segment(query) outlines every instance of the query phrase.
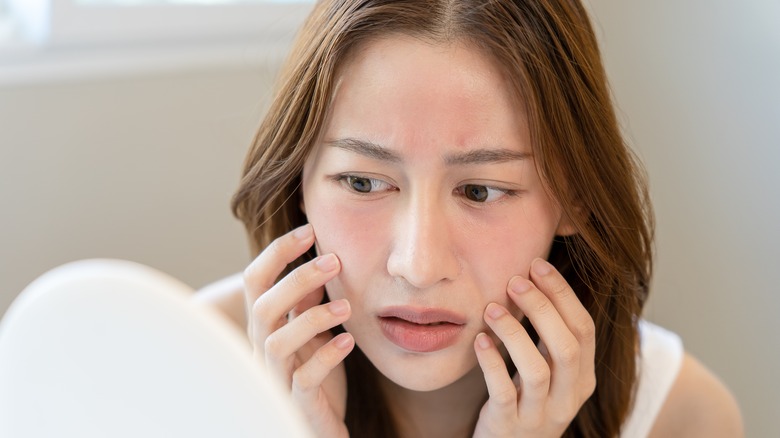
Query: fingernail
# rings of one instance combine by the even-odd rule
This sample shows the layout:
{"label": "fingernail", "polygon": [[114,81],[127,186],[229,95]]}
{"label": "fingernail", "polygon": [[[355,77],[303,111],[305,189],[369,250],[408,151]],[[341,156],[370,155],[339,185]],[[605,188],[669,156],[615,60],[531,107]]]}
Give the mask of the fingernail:
{"label": "fingernail", "polygon": [[492,342],[489,336],[484,333],[479,333],[476,338],[478,346],[482,349],[487,349],[491,347],[492,343]]}
{"label": "fingernail", "polygon": [[552,266],[546,261],[542,259],[536,259],[533,263],[533,269],[536,274],[540,276],[544,276],[550,273]]}
{"label": "fingernail", "polygon": [[528,280],[521,277],[516,277],[511,280],[510,285],[510,290],[518,295],[527,291],[531,288],[531,284]]}
{"label": "fingernail", "polygon": [[333,270],[337,268],[338,264],[338,260],[335,254],[327,254],[319,257],[315,263],[320,270],[324,272],[328,272]]}
{"label": "fingernail", "polygon": [[293,235],[294,237],[299,240],[304,240],[311,236],[312,232],[312,227],[310,224],[306,224],[294,230]]}
{"label": "fingernail", "polygon": [[350,307],[348,302],[344,299],[340,299],[332,302],[328,304],[329,311],[335,315],[343,315],[349,312]]}
{"label": "fingernail", "polygon": [[487,307],[487,313],[489,317],[493,319],[497,319],[501,317],[506,314],[506,312],[503,307],[499,305],[494,303],[490,303]]}
{"label": "fingernail", "polygon": [[351,345],[352,341],[350,334],[345,333],[344,333],[337,335],[334,341],[335,346],[341,349],[347,348],[347,347]]}

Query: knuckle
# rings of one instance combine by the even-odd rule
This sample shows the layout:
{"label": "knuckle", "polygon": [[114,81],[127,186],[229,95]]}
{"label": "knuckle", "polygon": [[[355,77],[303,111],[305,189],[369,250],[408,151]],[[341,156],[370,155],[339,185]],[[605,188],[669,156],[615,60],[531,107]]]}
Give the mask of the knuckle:
{"label": "knuckle", "polygon": [[294,392],[305,392],[311,389],[316,386],[314,380],[309,372],[307,372],[305,368],[298,368],[293,372],[292,379],[292,386]]}
{"label": "knuckle", "polygon": [[503,361],[496,360],[492,360],[485,364],[485,371],[492,374],[493,373],[499,373],[503,371],[505,372],[506,371],[506,367]]}
{"label": "knuckle", "polygon": [[275,258],[279,256],[283,253],[283,239],[280,237],[273,240],[262,252],[264,255],[271,256],[271,258]]}
{"label": "knuckle", "polygon": [[249,265],[244,269],[243,274],[243,279],[245,287],[245,294],[249,295],[250,290],[255,290],[259,289],[263,291],[269,289],[271,285],[267,284],[268,282],[258,278],[259,274],[257,265],[260,261],[256,260]]}
{"label": "knuckle", "polygon": [[249,282],[252,279],[254,271],[254,262],[248,265],[243,271],[242,276],[244,280],[245,284]]}
{"label": "knuckle", "polygon": [[263,348],[265,352],[266,357],[279,357],[280,354],[283,347],[283,343],[276,334],[271,334],[265,338],[263,344]]}
{"label": "knuckle", "polygon": [[589,317],[590,316],[586,317],[576,325],[575,329],[577,338],[585,342],[590,342],[595,340],[596,334],[596,330],[594,321]]}
{"label": "knuckle", "polygon": [[551,286],[551,292],[553,296],[560,297],[566,297],[572,292],[568,284],[561,279],[555,281]]}
{"label": "knuckle", "polygon": [[323,320],[322,316],[323,316],[318,307],[314,307],[306,311],[300,315],[308,326],[315,329],[319,328],[322,324]]}
{"label": "knuckle", "polygon": [[506,388],[499,391],[493,396],[492,396],[494,403],[500,406],[512,406],[516,405],[517,401],[518,394],[516,388]]}
{"label": "knuckle", "polygon": [[270,316],[268,313],[269,307],[266,302],[267,300],[262,296],[253,303],[252,308],[252,314],[255,319],[254,323],[261,322],[266,322],[271,320]]}
{"label": "knuckle", "polygon": [[330,344],[326,344],[326,345],[318,349],[314,354],[312,358],[316,363],[317,367],[331,368],[335,365],[334,363],[336,360],[336,355],[334,350]]}
{"label": "knuckle", "polygon": [[298,288],[305,287],[308,281],[308,276],[304,272],[303,267],[299,267],[291,272],[288,276],[288,280],[291,286]]}
{"label": "knuckle", "polygon": [[256,290],[265,291],[269,289],[273,286],[275,279],[270,279],[262,278],[262,270],[259,265],[263,263],[262,257],[258,257],[244,269],[242,274],[245,287],[245,293],[247,293],[251,290]]}
{"label": "knuckle", "polygon": [[524,336],[528,337],[527,333],[523,327],[518,323],[516,327],[512,328],[507,334],[507,338],[510,343],[515,343],[519,342]]}
{"label": "knuckle", "polygon": [[548,390],[550,378],[550,370],[546,363],[542,363],[532,368],[523,379],[523,384],[528,390],[535,391]]}
{"label": "knuckle", "polygon": [[482,363],[481,362],[481,366],[485,375],[488,376],[507,374],[507,368],[503,360],[494,358],[489,358]]}
{"label": "knuckle", "polygon": [[542,299],[535,303],[534,308],[535,312],[540,315],[544,315],[548,313],[553,310],[552,307],[552,303],[547,299]]}
{"label": "knuckle", "polygon": [[334,352],[324,346],[318,349],[304,365],[295,370],[292,377],[292,384],[294,389],[300,392],[306,392],[319,386],[322,383],[316,374],[332,369],[336,358]]}
{"label": "knuckle", "polygon": [[578,368],[580,359],[580,350],[579,345],[575,342],[567,342],[561,346],[558,355],[558,360],[561,366],[565,368]]}

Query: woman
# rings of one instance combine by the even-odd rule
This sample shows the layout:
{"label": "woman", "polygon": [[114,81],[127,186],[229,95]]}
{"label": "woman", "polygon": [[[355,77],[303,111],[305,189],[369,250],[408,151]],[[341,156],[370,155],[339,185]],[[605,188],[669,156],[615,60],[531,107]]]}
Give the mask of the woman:
{"label": "woman", "polygon": [[740,414],[729,392],[702,366],[682,352],[675,336],[639,320],[649,289],[653,224],[641,170],[620,136],[597,47],[585,9],[576,1],[330,1],[319,1],[300,34],[282,74],[275,98],[250,150],[233,209],[246,226],[258,256],[243,274],[243,304],[232,294],[206,293],[246,327],[258,357],[285,382],[318,436],[685,436],[733,436],[741,434]]}

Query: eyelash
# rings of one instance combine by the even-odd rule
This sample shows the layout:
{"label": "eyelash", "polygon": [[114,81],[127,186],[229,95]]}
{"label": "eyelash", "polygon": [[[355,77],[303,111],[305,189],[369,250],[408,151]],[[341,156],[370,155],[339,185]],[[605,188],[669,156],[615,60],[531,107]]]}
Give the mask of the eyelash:
{"label": "eyelash", "polygon": [[[480,184],[463,184],[455,189],[455,193],[464,198],[469,203],[478,205],[485,204],[489,204],[502,201],[504,197],[514,197],[519,195],[521,191],[510,189],[506,189]],[[367,196],[380,191],[391,191],[396,190],[398,188],[387,182],[380,179],[351,174],[340,174],[334,176],[333,180],[339,183],[349,192],[362,196]],[[478,201],[468,198],[466,192],[469,187],[474,188],[481,188],[488,191],[487,198],[483,201]],[[357,191],[351,183],[359,179],[370,181],[371,187],[369,191]],[[498,192],[497,199],[489,192]],[[379,189],[384,185],[388,188],[384,190]]]}
{"label": "eyelash", "polygon": [[[357,175],[349,174],[341,174],[333,177],[334,181],[341,183],[344,188],[353,193],[364,196],[379,191],[378,187],[383,185],[388,187],[383,191],[390,191],[397,188],[390,184],[380,179]],[[350,181],[352,179],[360,179],[369,181],[371,185],[371,190],[367,192],[362,192],[354,189]]]}
{"label": "eyelash", "polygon": [[[478,204],[489,204],[502,201],[506,197],[513,197],[519,195],[517,190],[499,188],[480,184],[464,184],[455,189],[456,193],[464,198],[471,203]],[[487,199],[483,201],[478,201],[468,198],[466,191],[470,188],[485,188],[488,192]],[[498,192],[498,198],[489,199],[492,197],[491,192]]]}

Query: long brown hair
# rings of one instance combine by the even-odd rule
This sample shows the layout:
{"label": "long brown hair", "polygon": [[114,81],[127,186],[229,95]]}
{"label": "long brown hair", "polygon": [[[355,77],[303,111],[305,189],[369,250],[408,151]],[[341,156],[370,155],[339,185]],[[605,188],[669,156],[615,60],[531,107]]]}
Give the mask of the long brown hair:
{"label": "long brown hair", "polygon": [[[241,184],[233,200],[233,213],[245,223],[255,254],[285,232],[307,221],[299,207],[298,193],[303,163],[318,139],[326,117],[339,66],[357,45],[387,33],[403,33],[436,42],[463,41],[485,52],[504,68],[509,81],[526,106],[536,165],[553,198],[557,200],[578,231],[572,237],[556,238],[549,259],[564,275],[594,319],[596,330],[596,388],[563,436],[616,437],[631,407],[637,369],[637,321],[647,296],[652,267],[653,222],[643,171],[623,140],[613,108],[597,44],[587,13],[577,0],[323,0],[318,2],[303,28],[281,73],[274,99],[249,151]],[[346,360],[348,375],[347,424],[353,436],[394,436],[395,426],[376,383],[377,371],[357,348]],[[311,251],[288,269],[313,257]],[[359,410],[370,403],[371,414]]]}

